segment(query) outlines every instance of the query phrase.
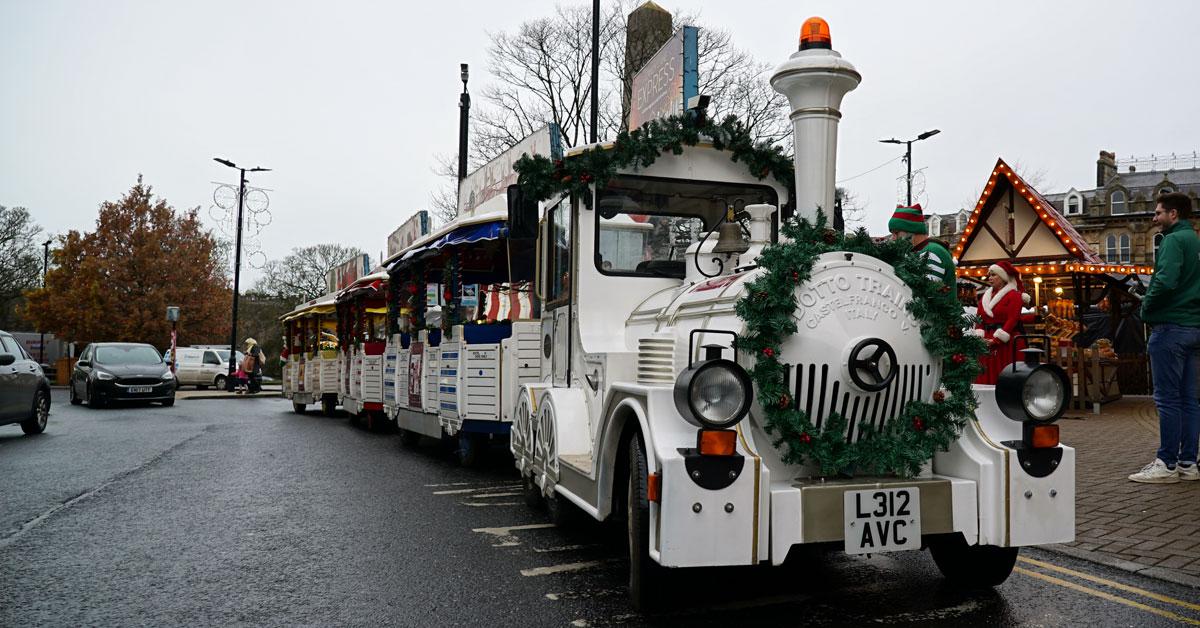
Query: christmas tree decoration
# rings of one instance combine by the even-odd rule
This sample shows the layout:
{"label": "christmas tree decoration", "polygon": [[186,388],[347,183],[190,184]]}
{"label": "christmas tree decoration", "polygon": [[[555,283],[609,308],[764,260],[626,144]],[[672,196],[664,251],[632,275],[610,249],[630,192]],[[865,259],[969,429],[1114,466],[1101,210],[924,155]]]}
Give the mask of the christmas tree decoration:
{"label": "christmas tree decoration", "polygon": [[[786,241],[766,247],[756,262],[766,272],[751,282],[747,294],[737,303],[737,312],[746,324],[746,332],[739,340],[738,347],[759,357],[749,372],[760,399],[779,400],[787,391],[787,366],[779,362],[777,349],[795,333],[795,324],[788,325],[798,304],[794,296],[795,286],[809,281],[817,256],[833,251],[868,255],[892,266],[896,275],[913,293],[905,308],[918,322],[923,345],[933,356],[943,356],[941,386],[946,390],[941,401],[914,400],[906,403],[899,416],[849,442],[847,418],[835,412],[825,417],[818,429],[804,409],[795,406],[763,403],[763,426],[783,452],[784,461],[793,464],[814,463],[823,476],[848,473],[915,475],[936,451],[947,449],[973,414],[976,404],[971,386],[980,369],[977,357],[987,351],[982,341],[975,336],[951,335],[946,330],[963,328],[971,324],[954,297],[939,291],[939,283],[926,281],[923,258],[905,241],[876,242],[863,231],[846,235],[836,233],[832,243],[826,241],[826,215],[819,211],[815,222],[791,219],[780,227]],[[762,292],[772,295],[768,300],[753,297]]]}

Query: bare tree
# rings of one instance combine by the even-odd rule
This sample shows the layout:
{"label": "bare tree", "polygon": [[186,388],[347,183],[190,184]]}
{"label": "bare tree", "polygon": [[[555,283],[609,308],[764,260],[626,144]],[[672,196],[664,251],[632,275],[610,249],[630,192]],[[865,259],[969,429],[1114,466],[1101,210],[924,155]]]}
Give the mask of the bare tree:
{"label": "bare tree", "polygon": [[458,212],[458,154],[449,155],[445,154],[434,154],[435,165],[430,168],[434,174],[443,180],[443,184],[431,194],[430,202],[432,218],[436,224],[443,225],[454,219]]}
{"label": "bare tree", "polygon": [[42,229],[34,223],[28,210],[22,207],[8,208],[0,204],[0,329],[11,329],[19,319],[17,310],[23,299],[23,292],[38,286],[40,282],[42,258],[37,241]]}
{"label": "bare tree", "polygon": [[325,277],[328,270],[350,259],[363,253],[360,249],[336,244],[319,244],[311,246],[294,248],[290,254],[280,260],[269,260],[263,268],[264,275],[256,283],[253,290],[267,298],[299,303],[320,297],[326,293]]}

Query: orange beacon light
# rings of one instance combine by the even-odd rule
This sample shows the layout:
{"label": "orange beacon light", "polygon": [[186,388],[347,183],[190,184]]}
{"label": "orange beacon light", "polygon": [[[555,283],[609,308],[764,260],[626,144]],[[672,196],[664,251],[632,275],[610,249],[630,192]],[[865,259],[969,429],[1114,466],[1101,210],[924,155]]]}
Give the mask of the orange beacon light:
{"label": "orange beacon light", "polygon": [[800,50],[815,49],[832,49],[831,38],[828,23],[823,19],[819,17],[810,17],[802,26],[800,38]]}

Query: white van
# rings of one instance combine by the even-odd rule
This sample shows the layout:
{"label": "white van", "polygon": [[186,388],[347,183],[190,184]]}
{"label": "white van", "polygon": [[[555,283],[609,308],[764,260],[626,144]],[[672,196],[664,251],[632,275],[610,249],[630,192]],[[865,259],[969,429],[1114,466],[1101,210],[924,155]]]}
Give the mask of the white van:
{"label": "white van", "polygon": [[[194,385],[201,389],[205,389],[211,385],[219,389],[224,388],[228,372],[228,364],[229,349],[178,347],[177,352],[178,364],[176,368],[176,378],[179,386]],[[240,362],[245,355],[239,350],[236,354],[236,359]],[[170,353],[168,349],[164,356],[164,360],[170,361]]]}

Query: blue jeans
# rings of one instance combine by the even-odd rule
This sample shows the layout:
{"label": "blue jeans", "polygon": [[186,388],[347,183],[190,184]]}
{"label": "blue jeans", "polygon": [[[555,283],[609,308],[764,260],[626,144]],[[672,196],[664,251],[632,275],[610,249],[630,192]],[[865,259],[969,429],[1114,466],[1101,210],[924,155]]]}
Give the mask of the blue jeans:
{"label": "blue jeans", "polygon": [[1197,448],[1200,437],[1200,401],[1197,397],[1197,378],[1200,371],[1200,329],[1172,324],[1154,325],[1147,347],[1152,367],[1154,395],[1160,422],[1160,447],[1156,456],[1171,468],[1178,463],[1193,464],[1197,461]]}

